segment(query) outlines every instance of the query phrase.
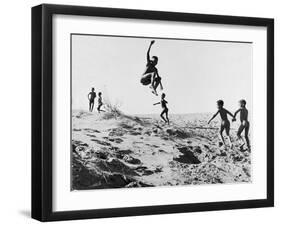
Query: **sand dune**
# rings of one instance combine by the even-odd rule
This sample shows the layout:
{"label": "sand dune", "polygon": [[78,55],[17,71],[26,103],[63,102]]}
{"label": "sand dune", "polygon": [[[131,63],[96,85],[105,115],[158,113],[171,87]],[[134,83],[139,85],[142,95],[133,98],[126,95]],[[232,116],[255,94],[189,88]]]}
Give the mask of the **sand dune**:
{"label": "sand dune", "polygon": [[[251,158],[249,151],[241,151],[237,141],[234,142],[234,147],[225,149],[219,146],[218,128],[218,121],[214,121],[210,126],[206,122],[211,115],[207,114],[171,115],[171,125],[166,125],[161,122],[158,115],[132,116],[121,115],[91,113],[80,111],[74,111],[72,117],[72,190],[111,188],[157,186],[167,186],[195,184],[241,183],[251,182]],[[234,141],[236,124],[232,124],[231,134]]]}

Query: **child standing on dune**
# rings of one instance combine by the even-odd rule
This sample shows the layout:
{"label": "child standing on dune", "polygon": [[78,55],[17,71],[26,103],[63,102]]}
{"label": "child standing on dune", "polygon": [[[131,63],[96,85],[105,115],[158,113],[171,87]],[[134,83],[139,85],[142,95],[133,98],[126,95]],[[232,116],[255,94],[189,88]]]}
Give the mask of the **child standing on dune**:
{"label": "child standing on dune", "polygon": [[100,109],[103,104],[102,99],[102,94],[100,91],[98,94],[98,109],[97,107],[98,113],[103,112],[105,111]]}
{"label": "child standing on dune", "polygon": [[237,132],[238,139],[241,141],[242,141],[242,143],[240,147],[242,149],[245,144],[241,136],[241,134],[243,131],[243,130],[245,131],[244,134],[247,145],[248,150],[250,150],[250,144],[248,135],[250,126],[250,124],[248,120],[248,111],[246,107],[246,101],[243,99],[239,101],[240,108],[235,112],[234,116],[232,121],[236,121],[236,116],[239,112],[240,114],[240,121],[241,123]]}
{"label": "child standing on dune", "polygon": [[[161,104],[161,106],[163,110],[160,115],[160,117],[166,122],[164,123],[168,123],[169,126],[168,110],[167,105],[168,102],[165,99],[165,95],[166,97],[165,93],[162,93],[161,100],[161,101],[154,104],[153,105]],[[164,116],[165,114],[165,118]]]}
{"label": "child standing on dune", "polygon": [[96,89],[92,88],[90,93],[88,94],[89,106],[89,111],[92,112],[94,107],[94,103],[96,96],[95,90]]}
{"label": "child standing on dune", "polygon": [[224,103],[223,100],[218,100],[217,103],[218,110],[208,122],[208,125],[219,113],[221,117],[220,135],[222,141],[224,145],[225,146],[226,146],[225,141],[223,136],[223,132],[225,129],[226,134],[230,144],[231,149],[233,146],[229,133],[230,129],[230,123],[228,119],[227,114],[228,114],[234,118],[233,114],[229,112],[229,111],[224,108],[223,107]]}

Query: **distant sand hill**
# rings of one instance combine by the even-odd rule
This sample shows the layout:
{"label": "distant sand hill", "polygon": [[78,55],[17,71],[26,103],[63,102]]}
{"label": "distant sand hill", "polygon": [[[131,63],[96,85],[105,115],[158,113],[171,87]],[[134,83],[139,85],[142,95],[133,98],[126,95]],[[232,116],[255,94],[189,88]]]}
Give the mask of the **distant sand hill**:
{"label": "distant sand hill", "polygon": [[[210,116],[209,114],[175,115],[170,115],[171,125],[165,125],[160,119],[158,115],[134,116],[127,116],[118,112],[114,113],[90,113],[82,111],[74,111],[72,117],[72,190],[111,188],[156,186],[163,186],[232,183],[243,183],[251,181],[251,155],[249,151],[241,151],[236,140],[233,149],[220,147],[218,133],[219,121],[215,121],[211,126],[206,123]],[[235,132],[232,128],[231,133],[234,141]]]}

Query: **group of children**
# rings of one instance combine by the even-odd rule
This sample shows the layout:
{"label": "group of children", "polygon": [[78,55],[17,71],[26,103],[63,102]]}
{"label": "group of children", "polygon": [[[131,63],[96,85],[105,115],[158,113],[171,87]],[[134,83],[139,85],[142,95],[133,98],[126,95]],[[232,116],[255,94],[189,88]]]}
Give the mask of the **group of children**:
{"label": "group of children", "polygon": [[[220,136],[223,143],[225,146],[225,141],[223,135],[223,131],[225,130],[227,136],[231,147],[233,146],[229,133],[230,129],[230,123],[227,117],[228,114],[233,117],[232,122],[236,121],[236,115],[240,112],[240,121],[241,123],[237,132],[238,139],[242,142],[241,147],[242,149],[245,144],[241,136],[242,132],[245,131],[245,139],[249,150],[250,148],[250,144],[248,135],[249,131],[248,111],[246,108],[246,100],[240,100],[239,102],[240,108],[236,111],[234,115],[224,108],[223,109],[224,102],[221,100],[217,101],[218,110],[209,121],[208,125],[219,113],[221,117]],[[142,76],[140,82],[144,85],[151,85],[149,86],[152,90],[152,93],[158,96],[157,89],[160,84],[160,90],[163,90],[163,86],[161,80],[161,78],[156,67],[158,60],[158,56],[153,56],[151,60],[150,56],[150,52],[151,48],[155,41],[153,40],[150,44],[147,53],[147,62],[145,71]],[[167,103],[168,103],[165,99],[166,96],[165,93],[162,93],[160,102],[154,104],[154,105],[161,104],[162,109],[163,109],[160,115],[164,122],[169,124],[168,111]]]}
{"label": "group of children", "polygon": [[241,150],[245,144],[241,135],[244,130],[244,134],[248,150],[250,150],[250,144],[248,135],[249,133],[250,124],[248,120],[248,111],[246,107],[246,101],[243,99],[239,101],[239,109],[233,114],[223,107],[224,103],[223,100],[218,100],[217,103],[218,110],[212,117],[208,122],[208,125],[219,113],[221,118],[220,135],[221,139],[225,147],[225,141],[223,135],[223,131],[225,130],[231,149],[233,146],[230,135],[229,136],[230,127],[230,123],[228,119],[227,115],[230,115],[232,118],[232,122],[236,121],[236,116],[239,112],[240,114],[240,125],[238,129],[237,134],[238,139],[240,142],[240,146]]}
{"label": "group of children", "polygon": [[[93,111],[96,95],[95,88],[92,88],[90,93],[88,94],[89,106],[89,111],[91,112]],[[98,92],[98,105],[97,109],[98,113],[103,112],[105,111],[101,109],[102,105],[103,105],[102,98],[102,93],[100,92]]]}
{"label": "group of children", "polygon": [[[224,108],[224,104],[223,100],[218,100],[217,103],[218,110],[208,122],[208,125],[219,113],[221,118],[220,135],[223,144],[226,145],[223,135],[223,131],[225,131],[231,148],[233,146],[229,132],[230,130],[230,123],[227,116],[228,115],[232,116],[232,122],[236,121],[236,115],[240,112],[240,121],[241,123],[237,132],[237,137],[241,144],[240,146],[242,149],[245,144],[241,135],[244,130],[246,143],[249,150],[250,150],[250,144],[248,134],[250,125],[248,119],[248,111],[246,108],[246,100],[240,100],[239,102],[240,108],[233,114]],[[140,82],[144,85],[150,85],[149,87],[151,88],[154,95],[158,96],[157,89],[159,85],[162,91],[163,89],[162,83],[156,66],[158,62],[158,57],[154,56],[150,59],[150,52],[151,46],[155,43],[154,39],[150,44],[147,53],[147,62],[145,71],[142,76]],[[167,106],[168,103],[165,98],[166,97],[165,93],[162,93],[160,102],[156,103],[152,105],[156,105],[161,104],[162,110],[160,116],[164,121],[165,123],[169,124],[169,119],[168,114],[169,110]],[[89,103],[89,111],[91,112],[93,111],[94,103],[96,96],[95,90],[93,87],[92,90],[88,95]],[[98,94],[98,107],[97,109],[99,113],[104,110],[100,110],[103,104],[102,99],[102,94],[100,91]]]}

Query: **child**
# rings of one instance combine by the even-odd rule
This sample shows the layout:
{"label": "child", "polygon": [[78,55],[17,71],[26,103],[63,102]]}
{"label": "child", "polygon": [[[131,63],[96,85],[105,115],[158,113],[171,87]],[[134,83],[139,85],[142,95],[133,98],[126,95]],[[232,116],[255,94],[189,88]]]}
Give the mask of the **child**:
{"label": "child", "polygon": [[248,149],[250,150],[250,144],[248,135],[249,131],[250,123],[249,125],[248,116],[248,111],[246,108],[246,101],[243,99],[239,101],[240,108],[235,112],[234,116],[232,121],[236,121],[236,116],[240,111],[240,121],[241,123],[237,132],[238,139],[241,141],[242,141],[242,143],[240,147],[242,149],[245,144],[245,143],[242,138],[241,135],[244,129],[245,133],[244,134]]}
{"label": "child", "polygon": [[156,96],[158,95],[156,90],[159,84],[162,91],[163,87],[161,82],[161,78],[158,73],[156,66],[158,62],[158,57],[154,56],[153,56],[151,61],[150,56],[151,55],[149,55],[151,47],[155,42],[154,40],[151,42],[147,52],[147,62],[145,71],[143,75],[142,74],[141,83],[144,85],[149,85],[150,83],[150,88],[152,89],[152,93],[156,95]]}
{"label": "child", "polygon": [[[162,92],[161,101],[154,104],[155,105],[160,104],[161,102],[161,106],[163,110],[160,115],[160,116],[165,122],[166,124],[167,122],[169,126],[168,110],[167,105],[168,102],[165,100],[165,96],[167,96],[163,93]],[[165,113],[166,119],[164,116]]]}
{"label": "child", "polygon": [[223,131],[225,130],[229,141],[231,149],[233,147],[231,139],[229,134],[230,128],[230,123],[227,117],[227,113],[228,114],[234,118],[234,116],[229,111],[224,108],[223,107],[224,103],[223,100],[218,100],[217,103],[218,110],[208,122],[208,125],[219,113],[221,117],[220,135],[222,141],[224,145],[225,146],[226,146],[225,141],[223,135]]}
{"label": "child", "polygon": [[103,112],[105,111],[100,109],[103,104],[102,99],[102,94],[100,91],[98,94],[98,108],[97,109],[100,114],[101,110]]}
{"label": "child", "polygon": [[89,105],[89,111],[92,112],[94,107],[94,103],[96,96],[95,90],[93,87],[91,91],[88,95]]}

